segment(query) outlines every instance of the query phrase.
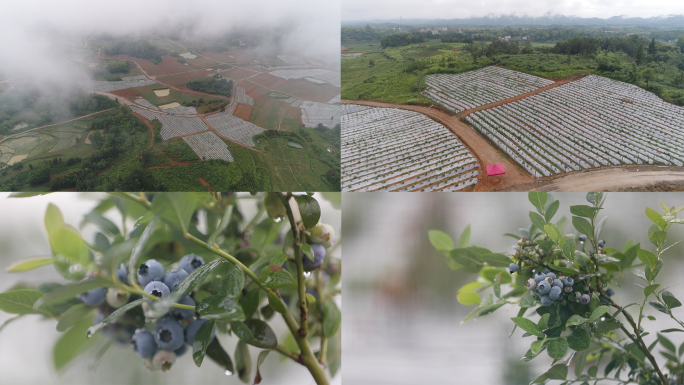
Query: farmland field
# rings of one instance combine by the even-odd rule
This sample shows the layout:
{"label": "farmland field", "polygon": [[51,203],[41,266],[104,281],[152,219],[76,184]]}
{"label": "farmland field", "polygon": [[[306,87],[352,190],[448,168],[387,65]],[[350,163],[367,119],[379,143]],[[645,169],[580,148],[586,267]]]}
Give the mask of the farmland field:
{"label": "farmland field", "polygon": [[351,104],[343,106],[342,125],[342,191],[455,191],[465,189],[476,184],[478,180],[479,168],[478,162],[463,144],[445,127],[418,113],[398,109],[374,108]]}

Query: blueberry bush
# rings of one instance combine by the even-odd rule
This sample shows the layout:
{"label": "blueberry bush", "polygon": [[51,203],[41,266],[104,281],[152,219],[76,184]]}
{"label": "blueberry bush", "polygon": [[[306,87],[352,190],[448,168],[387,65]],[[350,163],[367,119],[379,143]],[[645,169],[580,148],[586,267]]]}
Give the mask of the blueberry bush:
{"label": "blueberry bush", "polygon": [[[476,306],[465,320],[490,314],[506,305],[519,307],[518,316],[511,318],[512,334],[518,327],[524,332],[523,337],[530,339],[530,347],[522,359],[525,363],[545,352],[553,359],[552,367],[531,383],[545,383],[552,380],[564,384],[632,383],[673,385],[684,383],[684,344],[678,347],[667,337],[667,333],[684,332],[684,322],[673,315],[673,310],[683,304],[656,279],[664,264],[663,254],[680,241],[668,245],[668,231],[672,225],[684,223],[677,215],[684,207],[669,207],[661,201],[663,214],[646,207],[645,215],[654,223],[647,229],[651,245],[644,247],[631,239],[620,248],[611,248],[601,236],[607,217],[600,215],[606,198],[605,193],[587,193],[587,204],[570,206],[572,231],[564,232],[569,220],[564,217],[557,221],[552,220],[561,204],[551,194],[530,192],[528,198],[535,210],[529,211],[530,227],[521,229],[519,234],[505,234],[517,240],[513,253],[508,255],[469,245],[470,227],[466,227],[456,246],[450,236],[440,230],[430,230],[428,234],[432,245],[445,256],[449,268],[479,275],[476,280],[459,288],[457,297],[461,305]],[[643,297],[638,303],[618,304],[612,297],[622,278],[627,272],[642,280]],[[658,313],[670,318],[674,328],[657,331],[646,331],[642,321],[646,319],[653,320]],[[655,359],[656,352],[666,360],[664,366]]]}
{"label": "blueberry bush", "polygon": [[[244,382],[257,384],[262,381],[261,364],[272,351],[306,368],[317,384],[329,384],[328,376],[334,376],[339,371],[341,359],[341,313],[334,299],[341,294],[340,283],[341,262],[329,253],[340,244],[331,225],[320,223],[321,207],[312,194],[270,193],[259,195],[224,193],[160,193],[154,194],[112,193],[102,199],[91,212],[84,216],[81,227],[93,225],[98,229],[92,242],[84,239],[77,229],[65,223],[58,207],[50,204],[45,214],[45,224],[52,255],[21,260],[6,268],[8,272],[19,273],[49,265],[54,266],[67,282],[18,285],[0,295],[0,310],[14,315],[0,329],[17,319],[34,314],[57,321],[57,330],[64,333],[54,347],[54,365],[59,371],[79,355],[88,352],[99,360],[112,345],[122,345],[141,358],[141,364],[152,370],[168,371],[182,355],[189,356],[199,368],[207,356],[228,375],[234,375]],[[257,214],[251,218],[244,216],[240,208],[244,200],[257,200]],[[281,316],[290,332],[279,337],[268,323]],[[234,354],[228,354],[218,339],[238,338]],[[117,209],[123,220],[118,226],[104,214]],[[261,351],[253,366],[249,348]],[[14,197],[25,197],[32,194],[18,193]]]}

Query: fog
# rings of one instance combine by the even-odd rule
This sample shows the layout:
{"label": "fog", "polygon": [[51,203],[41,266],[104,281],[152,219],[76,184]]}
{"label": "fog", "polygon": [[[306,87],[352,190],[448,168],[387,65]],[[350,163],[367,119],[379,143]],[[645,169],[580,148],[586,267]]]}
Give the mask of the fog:
{"label": "fog", "polygon": [[191,40],[216,37],[239,33],[258,33],[264,37],[257,51],[268,54],[297,54],[316,57],[335,63],[339,61],[338,43],[340,31],[339,1],[298,0],[291,2],[272,0],[247,2],[214,0],[200,1],[161,0],[100,2],[85,0],[67,0],[56,2],[44,0],[40,1],[4,1],[0,7],[0,48],[0,82],[28,76],[41,83],[46,82],[62,84],[87,76],[87,71],[73,65],[77,50],[83,47],[90,36],[106,34],[117,36],[152,33],[169,34]]}

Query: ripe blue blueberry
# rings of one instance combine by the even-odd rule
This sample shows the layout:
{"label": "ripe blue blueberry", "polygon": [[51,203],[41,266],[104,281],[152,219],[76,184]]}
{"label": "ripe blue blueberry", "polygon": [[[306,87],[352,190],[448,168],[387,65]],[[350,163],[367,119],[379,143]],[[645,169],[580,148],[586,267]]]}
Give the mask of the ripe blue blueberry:
{"label": "ripe blue blueberry", "polygon": [[191,254],[183,256],[179,262],[179,268],[185,270],[189,274],[197,268],[201,266],[205,263],[202,258],[194,254]]}
{"label": "ripe blue blueberry", "polygon": [[546,272],[546,277],[549,277],[553,279],[554,280],[557,278],[556,274],[552,272],[548,272],[547,274]]}
{"label": "ripe blue blueberry", "polygon": [[152,281],[145,286],[144,291],[154,296],[161,298],[168,296],[170,292],[169,288],[162,282],[158,281]]}
{"label": "ripe blue blueberry", "polygon": [[548,269],[544,269],[543,272],[545,275],[549,273],[550,272],[552,272]]}
{"label": "ripe blue blueberry", "polygon": [[561,287],[555,286],[553,287],[552,287],[548,294],[551,299],[554,300],[558,300],[560,299],[562,295],[562,291]]}
{"label": "ripe blue blueberry", "polygon": [[122,263],[119,268],[117,272],[117,277],[120,282],[125,283],[127,282],[128,276],[128,270],[124,264]]}
{"label": "ripe blue blueberry", "polygon": [[518,271],[519,270],[519,266],[517,264],[513,263],[512,262],[509,266],[509,269],[510,273],[514,273]]}
{"label": "ripe blue blueberry", "polygon": [[[176,320],[186,320],[191,319],[194,315],[194,310],[176,308],[172,307],[168,314]],[[177,302],[185,305],[195,306],[196,304],[192,298],[188,296],[184,296]]]}
{"label": "ripe blue blueberry", "polygon": [[604,248],[605,246],[605,242],[604,240],[600,240],[598,243],[598,247],[600,248]]}
{"label": "ripe blue blueberry", "polygon": [[553,304],[554,300],[547,295],[545,295],[541,297],[541,301],[542,305],[547,306],[549,306]]}
{"label": "ripe blue blueberry", "polygon": [[137,330],[133,336],[132,341],[134,350],[141,358],[146,359],[153,357],[157,350],[157,345],[154,336],[150,332],[142,328]]}
{"label": "ripe blue blueberry", "polygon": [[610,301],[601,296],[599,297],[600,303],[605,304],[610,304]]}
{"label": "ripe blue blueberry", "polygon": [[615,293],[613,289],[609,288],[604,292],[610,297],[612,297]]}
{"label": "ripe blue blueberry", "polygon": [[181,269],[172,269],[165,275],[163,279],[163,283],[167,285],[170,290],[172,291],[177,287],[180,282],[188,276],[188,274],[185,270]]}
{"label": "ripe blue blueberry", "polygon": [[527,288],[530,290],[535,290],[537,286],[537,283],[534,278],[530,278],[526,283]]}
{"label": "ripe blue blueberry", "polygon": [[580,303],[586,305],[590,303],[591,297],[589,295],[585,294],[582,294],[580,298]]}
{"label": "ripe blue blueberry", "polygon": [[184,331],[182,325],[176,320],[169,318],[165,318],[157,322],[157,325],[154,334],[155,341],[160,349],[172,351],[180,348],[184,341]]}
{"label": "ripe blue blueberry", "polygon": [[[195,337],[198,331],[203,324],[207,322],[207,319],[197,319],[186,326],[185,330],[185,342],[188,346],[192,347]],[[215,337],[215,328],[213,328],[211,336],[212,341]]]}
{"label": "ripe blue blueberry", "polygon": [[573,286],[574,284],[574,279],[571,277],[566,277],[562,280],[564,285],[565,286]]}
{"label": "ripe blue blueberry", "polygon": [[587,236],[583,234],[579,236],[580,243],[581,242],[586,242],[587,238]]}
{"label": "ripe blue blueberry", "polygon": [[142,287],[146,287],[150,282],[155,281],[161,281],[164,276],[164,269],[162,265],[157,260],[151,259],[140,265],[137,275],[138,281]]}
{"label": "ripe blue blueberry", "polygon": [[555,279],[553,282],[553,286],[556,287],[558,287],[562,289],[564,286],[563,282],[559,279]]}
{"label": "ripe blue blueberry", "polygon": [[323,245],[317,244],[310,244],[311,247],[314,254],[314,260],[312,261],[307,255],[302,252],[302,261],[305,269],[310,270],[316,269],[321,266],[326,255],[326,251]]}
{"label": "ripe blue blueberry", "polygon": [[89,306],[93,306],[93,307],[102,305],[106,299],[107,289],[105,286],[100,288],[96,288],[81,294],[77,295],[77,298],[85,304]]}
{"label": "ripe blue blueberry", "polygon": [[540,282],[546,278],[546,275],[544,273],[540,272],[538,272],[534,277],[535,281],[538,283]]}
{"label": "ripe blue blueberry", "polygon": [[544,281],[539,282],[537,288],[537,292],[543,295],[548,294],[551,289],[551,284],[547,281],[544,280]]}

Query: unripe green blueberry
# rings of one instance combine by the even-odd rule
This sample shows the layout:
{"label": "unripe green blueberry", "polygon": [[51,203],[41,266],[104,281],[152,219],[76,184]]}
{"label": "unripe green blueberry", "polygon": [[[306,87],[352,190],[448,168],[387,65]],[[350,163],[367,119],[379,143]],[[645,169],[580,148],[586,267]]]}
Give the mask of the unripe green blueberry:
{"label": "unripe green blueberry", "polygon": [[323,245],[326,248],[330,247],[335,237],[335,233],[333,227],[327,224],[319,224],[310,229],[310,237],[312,242]]}
{"label": "unripe green blueberry", "polygon": [[281,218],[287,216],[287,212],[285,206],[280,198],[278,193],[267,193],[264,202],[268,216],[274,219]]}
{"label": "unripe green blueberry", "polygon": [[160,369],[164,372],[170,369],[176,360],[176,355],[174,352],[165,350],[159,350],[152,359],[152,365],[155,369],[159,370]]}
{"label": "unripe green blueberry", "polygon": [[130,297],[130,293],[125,291],[114,288],[107,288],[106,301],[111,307],[115,308],[119,308],[126,304]]}
{"label": "unripe green blueberry", "polygon": [[552,285],[553,285],[553,283],[554,279],[550,277],[547,276],[544,280],[548,282]]}

